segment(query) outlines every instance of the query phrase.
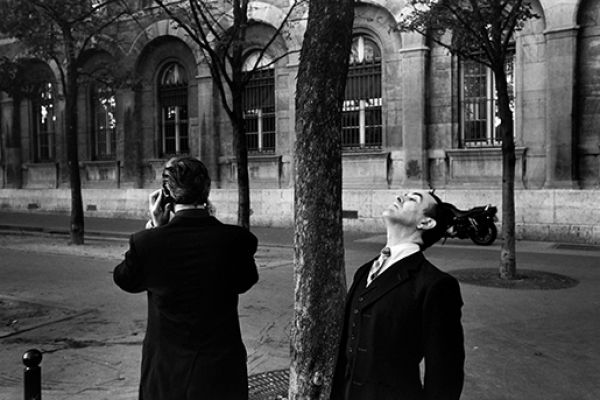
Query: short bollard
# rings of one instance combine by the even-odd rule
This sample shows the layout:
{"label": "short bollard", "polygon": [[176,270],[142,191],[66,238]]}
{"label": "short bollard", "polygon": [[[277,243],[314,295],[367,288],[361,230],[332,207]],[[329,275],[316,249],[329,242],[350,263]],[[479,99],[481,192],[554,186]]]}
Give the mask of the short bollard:
{"label": "short bollard", "polygon": [[24,400],[41,400],[41,369],[40,364],[42,360],[42,353],[36,349],[32,349],[25,352],[22,359],[24,366],[25,364],[24,373]]}

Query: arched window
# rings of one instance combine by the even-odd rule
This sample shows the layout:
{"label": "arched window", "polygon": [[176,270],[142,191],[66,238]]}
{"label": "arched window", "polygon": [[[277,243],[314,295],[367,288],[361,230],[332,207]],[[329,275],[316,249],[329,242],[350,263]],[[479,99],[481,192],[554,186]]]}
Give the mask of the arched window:
{"label": "arched window", "polygon": [[39,84],[36,91],[32,102],[33,108],[33,142],[34,160],[37,162],[53,161],[55,157],[55,145],[56,119],[53,87],[52,83],[46,81]]}
{"label": "arched window", "polygon": [[382,144],[382,111],[381,52],[377,44],[370,37],[363,35],[357,35],[353,40],[342,114],[342,147],[347,148],[379,148]]}
{"label": "arched window", "polygon": [[[493,73],[489,67],[472,60],[463,60],[461,64],[460,76],[461,80],[460,90],[461,104],[461,137],[463,147],[474,147],[501,146],[501,137],[496,133],[501,121],[498,116],[496,87]],[[514,74],[515,53],[513,48],[507,56],[505,67],[511,108],[514,114],[514,101],[515,97]]]}
{"label": "arched window", "polygon": [[115,159],[116,147],[116,121],[115,117],[116,107],[116,102],[114,90],[110,87],[106,85],[93,85],[91,89],[92,129],[92,138],[93,148],[92,155],[94,160],[110,160]]}
{"label": "arched window", "polygon": [[248,82],[245,88],[243,97],[244,123],[247,141],[248,151],[253,152],[275,152],[275,135],[276,131],[275,122],[275,89],[274,70],[272,60],[267,55],[263,55],[258,65],[255,68],[260,52],[254,51],[247,57],[243,66],[243,70],[245,74],[251,74]]}
{"label": "arched window", "polygon": [[166,156],[185,153],[189,153],[188,128],[188,83],[185,70],[179,63],[173,62],[166,65],[161,71],[158,82],[159,121],[160,133],[160,156],[164,157]]}

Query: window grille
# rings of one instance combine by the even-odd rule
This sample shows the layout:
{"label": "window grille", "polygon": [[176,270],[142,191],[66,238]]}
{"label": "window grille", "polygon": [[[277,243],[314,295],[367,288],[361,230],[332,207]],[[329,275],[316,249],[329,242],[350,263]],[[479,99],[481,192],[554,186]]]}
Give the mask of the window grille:
{"label": "window grille", "polygon": [[244,66],[244,70],[246,74],[251,74],[248,83],[246,84],[243,96],[244,122],[248,151],[255,153],[274,153],[276,144],[275,101],[275,84],[274,71],[271,59],[264,55],[262,61],[255,67],[259,52],[253,52],[246,60]]}
{"label": "window grille", "polygon": [[[461,128],[463,147],[472,147],[501,146],[501,139],[498,129],[501,121],[498,114],[497,96],[493,73],[488,67],[471,60],[462,61],[461,78]],[[514,52],[509,55],[505,66],[511,109],[514,114]]]}
{"label": "window grille", "polygon": [[38,94],[33,103],[33,111],[34,121],[33,125],[34,139],[34,161],[41,162],[53,161],[55,157],[55,138],[56,118],[54,101],[53,86],[51,82],[44,82],[38,86]]}
{"label": "window grille", "polygon": [[115,159],[116,151],[116,121],[115,117],[116,109],[116,100],[114,91],[109,87],[105,85],[98,86],[94,85],[91,91],[91,96],[93,115],[92,125],[93,141],[93,160],[110,160]]}
{"label": "window grille", "polygon": [[160,155],[163,157],[171,155],[189,153],[188,120],[188,86],[185,71],[181,65],[177,63],[170,63],[163,68],[162,72],[159,76],[159,86],[158,91],[160,116],[159,114],[160,128]]}
{"label": "window grille", "polygon": [[342,147],[346,149],[371,148],[380,148],[382,144],[382,95],[381,72],[381,51],[374,41],[365,36],[356,36],[353,42],[342,113]]}

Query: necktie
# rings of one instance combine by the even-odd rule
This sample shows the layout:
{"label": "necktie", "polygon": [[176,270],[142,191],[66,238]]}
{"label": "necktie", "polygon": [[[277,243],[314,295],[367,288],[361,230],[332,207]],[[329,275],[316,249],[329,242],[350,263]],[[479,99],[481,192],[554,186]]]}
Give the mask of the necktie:
{"label": "necktie", "polygon": [[384,247],[381,251],[380,256],[373,264],[370,270],[367,286],[369,284],[377,277],[386,261],[391,255],[391,251],[389,247]]}

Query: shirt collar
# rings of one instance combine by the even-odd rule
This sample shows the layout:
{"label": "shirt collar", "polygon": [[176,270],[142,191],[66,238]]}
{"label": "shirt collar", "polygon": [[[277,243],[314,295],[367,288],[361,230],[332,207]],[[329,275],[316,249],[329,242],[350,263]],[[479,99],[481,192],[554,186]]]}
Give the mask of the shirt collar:
{"label": "shirt collar", "polygon": [[401,243],[393,246],[389,246],[391,254],[383,266],[382,271],[386,269],[390,266],[399,261],[411,255],[420,251],[420,245],[413,243]]}

